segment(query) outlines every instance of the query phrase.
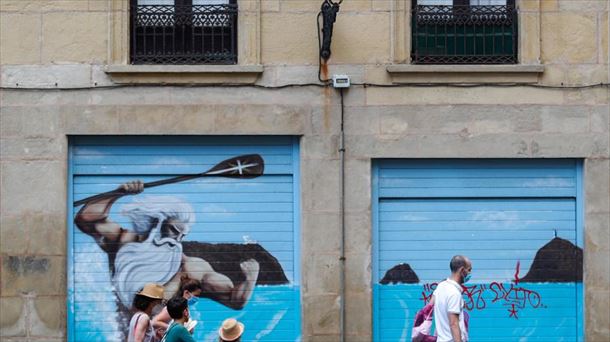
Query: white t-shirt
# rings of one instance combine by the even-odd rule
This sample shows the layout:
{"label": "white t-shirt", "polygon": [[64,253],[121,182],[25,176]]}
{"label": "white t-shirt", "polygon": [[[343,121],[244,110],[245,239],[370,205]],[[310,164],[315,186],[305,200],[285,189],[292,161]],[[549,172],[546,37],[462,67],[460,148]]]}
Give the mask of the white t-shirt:
{"label": "white t-shirt", "polygon": [[439,342],[454,342],[451,332],[448,313],[459,314],[459,324],[461,333],[462,341],[466,341],[463,307],[464,303],[462,296],[462,288],[458,283],[450,279],[444,281],[439,283],[433,294],[434,296],[434,319],[436,328],[437,340]]}

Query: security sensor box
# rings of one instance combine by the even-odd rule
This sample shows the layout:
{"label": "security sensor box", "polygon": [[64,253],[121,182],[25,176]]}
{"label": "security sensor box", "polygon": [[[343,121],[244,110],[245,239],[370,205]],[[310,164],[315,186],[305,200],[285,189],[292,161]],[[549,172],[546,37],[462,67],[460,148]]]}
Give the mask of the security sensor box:
{"label": "security sensor box", "polygon": [[349,88],[350,86],[350,79],[348,75],[334,75],[332,76],[333,86],[335,88]]}

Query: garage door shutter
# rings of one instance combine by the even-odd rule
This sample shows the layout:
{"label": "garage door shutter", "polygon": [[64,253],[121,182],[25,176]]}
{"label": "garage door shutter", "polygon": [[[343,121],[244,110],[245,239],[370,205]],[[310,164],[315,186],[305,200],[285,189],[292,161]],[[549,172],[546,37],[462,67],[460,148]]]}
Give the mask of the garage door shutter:
{"label": "garage door shutter", "polygon": [[374,333],[377,341],[410,341],[414,315],[426,302],[437,284],[449,275],[449,261],[453,255],[462,254],[470,257],[473,263],[473,275],[464,293],[465,305],[471,316],[470,337],[475,341],[582,341],[582,250],[580,178],[580,162],[571,160],[385,160],[377,162],[374,169]]}
{"label": "garage door shutter", "polygon": [[[217,341],[217,329],[225,318],[233,317],[245,323],[244,341],[296,341],[300,336],[299,236],[298,170],[299,154],[297,140],[291,137],[78,137],[71,140],[70,178],[71,182],[69,205],[72,217],[69,233],[69,304],[69,341],[117,341],[125,339],[131,314],[128,310],[137,290],[149,282],[165,285],[166,297],[174,294],[182,276],[201,281],[204,291],[197,303],[190,305],[192,318],[198,321],[194,336],[197,341]],[[101,210],[93,203],[73,206],[73,202],[115,189],[124,183],[138,180],[147,183],[203,172],[232,157],[252,154],[261,156],[264,163],[263,175],[251,178],[235,176],[250,169],[252,159],[239,158],[224,166],[225,174],[232,173],[233,177],[204,177],[148,188],[139,194],[122,196],[111,206],[107,221],[100,220]],[[120,240],[106,232],[118,226],[125,232]],[[181,242],[178,231],[185,234]]]}

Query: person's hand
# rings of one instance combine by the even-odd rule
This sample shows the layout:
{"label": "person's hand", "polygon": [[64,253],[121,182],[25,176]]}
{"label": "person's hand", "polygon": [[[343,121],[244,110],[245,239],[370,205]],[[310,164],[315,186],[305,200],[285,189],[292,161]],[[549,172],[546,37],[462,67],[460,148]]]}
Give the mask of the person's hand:
{"label": "person's hand", "polygon": [[119,190],[123,191],[126,194],[132,195],[141,193],[144,189],[144,184],[143,182],[139,180],[134,180],[136,181],[127,182],[119,186]]}
{"label": "person's hand", "polygon": [[158,339],[160,340],[163,336],[164,335],[166,330],[163,328],[159,328],[155,329],[155,334],[157,338]]}
{"label": "person's hand", "polygon": [[260,271],[260,266],[258,262],[253,259],[249,259],[240,263],[240,266],[242,270],[246,276],[254,274],[258,275],[259,269]]}

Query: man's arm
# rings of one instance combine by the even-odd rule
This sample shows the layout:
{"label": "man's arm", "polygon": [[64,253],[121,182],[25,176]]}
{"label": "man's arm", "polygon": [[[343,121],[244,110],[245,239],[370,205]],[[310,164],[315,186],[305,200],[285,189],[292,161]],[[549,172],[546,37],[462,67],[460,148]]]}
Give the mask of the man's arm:
{"label": "man's arm", "polygon": [[448,314],[450,326],[450,328],[453,339],[454,342],[462,342],[460,326],[459,325],[459,314],[457,314],[449,312]]}
{"label": "man's arm", "polygon": [[210,264],[201,258],[190,257],[184,256],[183,263],[184,271],[189,277],[201,280],[203,293],[207,294],[214,299],[226,306],[235,309],[239,309],[243,308],[251,296],[254,287],[258,278],[260,267],[257,261],[252,259],[242,262],[240,266],[245,275],[246,279],[242,282],[236,285],[228,277],[213,270]]}
{"label": "man's arm", "polygon": [[120,197],[130,194],[136,194],[143,191],[143,183],[140,181],[136,181],[123,184],[118,188],[125,194],[112,196],[87,203],[80,209],[75,218],[75,223],[80,230],[86,234],[92,236],[101,248],[107,251],[118,248],[116,244],[122,244],[128,242],[134,241],[138,238],[135,233],[122,229],[119,225],[108,218],[111,207]]}

